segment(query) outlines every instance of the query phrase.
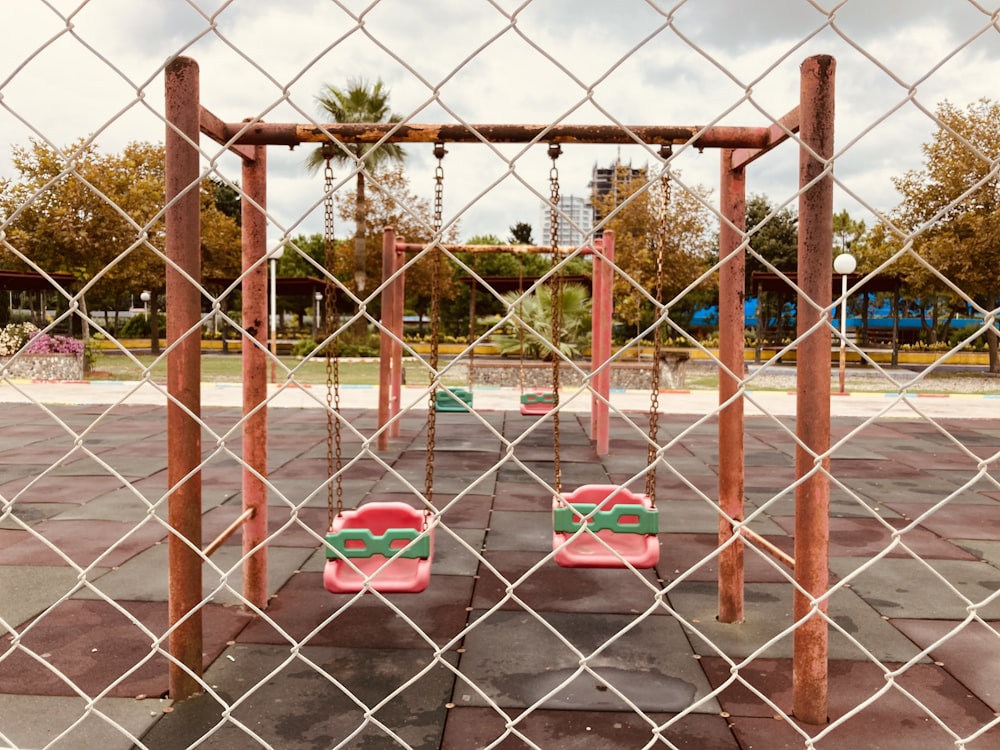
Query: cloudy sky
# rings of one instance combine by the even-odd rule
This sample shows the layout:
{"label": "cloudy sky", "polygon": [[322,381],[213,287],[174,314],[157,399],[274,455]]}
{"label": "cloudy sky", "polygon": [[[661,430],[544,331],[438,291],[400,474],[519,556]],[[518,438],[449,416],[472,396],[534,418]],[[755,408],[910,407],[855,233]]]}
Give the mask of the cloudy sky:
{"label": "cloudy sky", "polygon": [[[836,207],[872,224],[874,212],[891,209],[898,201],[890,179],[922,164],[920,147],[936,129],[929,114],[945,98],[959,105],[998,94],[1000,34],[990,21],[998,0],[874,0],[421,0],[3,0],[5,37],[0,54],[0,174],[10,175],[9,147],[35,136],[60,146],[93,133],[100,148],[114,151],[130,140],[163,141],[163,64],[178,53],[195,57],[201,67],[202,103],[226,122],[261,117],[271,122],[305,122],[318,117],[315,96],[325,82],[340,86],[352,77],[380,78],[390,87],[392,108],[409,122],[766,125],[797,105],[799,65],[807,56],[824,52],[838,58]],[[539,194],[545,194],[549,167],[544,147],[453,145],[446,160],[445,220],[460,219],[462,237],[491,232],[504,238],[514,222],[539,223]],[[269,151],[269,207],[276,234],[320,231],[320,178],[304,171],[305,149]],[[563,194],[586,195],[591,168],[620,158],[640,166],[651,159],[644,148],[582,145],[566,149],[559,161]],[[797,148],[787,143],[749,169],[748,190],[795,205]],[[682,181],[717,190],[718,154],[687,149],[677,152]],[[413,191],[429,198],[433,195],[431,145],[407,146],[407,168]],[[238,181],[239,165],[204,138],[205,166]]]}

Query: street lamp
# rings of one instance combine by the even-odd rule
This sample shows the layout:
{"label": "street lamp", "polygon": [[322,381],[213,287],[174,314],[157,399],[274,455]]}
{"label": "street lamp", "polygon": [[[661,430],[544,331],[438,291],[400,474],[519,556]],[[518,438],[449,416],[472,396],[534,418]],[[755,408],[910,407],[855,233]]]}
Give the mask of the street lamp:
{"label": "street lamp", "polygon": [[855,257],[850,253],[845,251],[834,257],[834,272],[841,275],[842,281],[840,335],[839,378],[839,392],[844,394],[845,390],[846,362],[846,326],[847,302],[848,276],[855,271],[857,264]]}
{"label": "street lamp", "polygon": [[148,304],[151,298],[151,292],[143,290],[140,295],[140,298],[144,305],[144,314],[148,321],[149,312],[148,308]]}
{"label": "street lamp", "polygon": [[313,319],[313,340],[317,341],[319,337],[320,313],[321,315],[320,304],[323,299],[323,293],[317,290],[314,294],[314,299],[315,309]]}
{"label": "street lamp", "polygon": [[283,256],[284,250],[284,245],[280,244],[268,253],[271,268],[270,281],[270,346],[272,358],[271,363],[271,383],[275,382],[276,376],[277,346],[277,314],[276,297],[277,261]]}

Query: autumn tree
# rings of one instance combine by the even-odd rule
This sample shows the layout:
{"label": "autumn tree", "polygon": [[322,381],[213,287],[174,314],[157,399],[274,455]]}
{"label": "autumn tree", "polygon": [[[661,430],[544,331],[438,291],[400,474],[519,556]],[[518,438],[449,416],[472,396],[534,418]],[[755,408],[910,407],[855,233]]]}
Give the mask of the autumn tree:
{"label": "autumn tree", "polygon": [[[888,250],[903,248],[899,256],[899,266],[910,295],[947,307],[946,322],[970,303],[995,313],[1000,302],[1000,186],[995,165],[1000,154],[1000,104],[984,98],[962,109],[946,101],[936,109],[938,126],[930,142],[923,144],[924,162],[922,168],[910,171],[893,181],[903,200],[892,215],[892,241],[885,244]],[[1000,372],[997,344],[997,326],[994,322],[988,329],[991,372]],[[941,332],[947,335],[947,322]]]}
{"label": "autumn tree", "polygon": [[[711,299],[718,284],[712,279],[701,279],[709,267],[714,248],[712,215],[704,206],[709,191],[699,186],[689,190],[673,185],[669,188],[669,199],[663,209],[663,183],[657,179],[649,186],[648,169],[633,170],[629,165],[618,164],[612,177],[612,189],[607,193],[593,198],[596,214],[607,217],[604,227],[615,231],[615,263],[632,281],[616,273],[614,315],[640,331],[652,321],[652,307],[643,290],[650,294],[655,287],[657,272],[657,234],[663,231],[664,267],[661,301],[671,303],[671,318],[683,326],[697,308]],[[685,292],[693,283],[697,288]]]}
{"label": "autumn tree", "polygon": [[[78,302],[85,337],[88,331],[88,303],[117,308],[139,290],[150,290],[153,308],[164,287],[165,265],[161,257],[164,247],[164,146],[145,142],[130,142],[120,154],[101,153],[95,144],[82,141],[60,150],[38,140],[32,140],[28,146],[13,148],[12,161],[18,177],[0,183],[0,218],[4,221],[7,241],[1,261],[6,268],[72,273],[85,291],[79,293]],[[240,231],[237,223],[217,207],[217,190],[208,179],[201,186],[203,271],[205,275],[236,275],[240,266]],[[70,292],[62,290],[64,304],[68,302]]]}

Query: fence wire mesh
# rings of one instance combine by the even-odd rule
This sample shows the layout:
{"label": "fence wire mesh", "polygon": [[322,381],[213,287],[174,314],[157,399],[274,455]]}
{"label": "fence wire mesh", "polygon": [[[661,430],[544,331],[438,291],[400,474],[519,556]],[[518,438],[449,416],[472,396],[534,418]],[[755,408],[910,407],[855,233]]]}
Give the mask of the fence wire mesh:
{"label": "fence wire mesh", "polygon": [[[0,68],[0,128],[11,151],[0,156],[0,631],[0,748],[221,748],[991,748],[1000,741],[999,485],[997,208],[1000,106],[990,100],[1000,58],[996,8],[971,0],[902,4],[785,0],[752,6],[727,0],[341,2],[29,0],[8,6]],[[328,556],[352,573],[374,570],[326,542],[334,495],[345,508],[397,501],[424,512],[414,546],[433,531],[431,575],[422,593],[327,592]],[[637,565],[583,523],[575,533],[614,559],[611,568],[561,567],[553,540],[553,495],[589,486],[656,497],[656,565]],[[198,61],[202,112],[196,178],[171,185],[162,142],[178,131],[165,106],[167,70],[180,55]],[[800,65],[821,53],[837,61],[836,147],[827,159],[799,131]],[[612,267],[616,348],[595,370],[585,358],[591,302],[571,299],[564,285],[595,283],[599,263]],[[757,127],[761,158],[744,149],[749,197],[738,218],[725,208],[712,134]],[[804,585],[796,515],[811,507],[813,487],[829,488],[827,582],[819,592]],[[799,268],[796,249],[814,231],[858,263],[836,270],[830,299],[806,295],[816,268]],[[169,253],[165,218],[193,194],[201,205],[200,262],[194,271]],[[738,364],[721,350],[719,278],[740,261]],[[407,381],[389,418],[381,417],[372,357],[380,348],[400,351]],[[266,200],[250,189],[241,137],[264,130],[290,139],[268,149]],[[832,175],[833,223],[795,225],[803,196]],[[803,392],[812,389],[833,405],[824,443],[803,438]],[[722,581],[737,560],[745,598],[739,623],[720,620]],[[818,335],[831,342],[830,369],[808,380],[792,366]],[[177,613],[177,559],[186,555],[202,578],[197,603]],[[560,126],[615,132],[616,143],[566,139],[555,170],[546,149]],[[802,666],[823,671],[820,721],[808,719],[802,698]],[[525,416],[519,400],[556,382],[555,408]],[[333,123],[388,123],[366,146],[349,140]],[[185,325],[168,280],[197,289],[196,316]],[[385,224],[409,244],[388,267],[381,251]],[[405,328],[386,318],[392,291],[405,280]],[[405,131],[430,122],[449,134],[398,146]],[[200,387],[185,380],[191,343],[200,348]],[[195,535],[177,522],[181,499],[194,498]],[[829,639],[821,652],[798,644],[818,623]],[[818,174],[799,183],[800,151],[817,158]],[[597,409],[609,410],[608,451],[599,450]],[[538,126],[521,142],[496,136],[515,123]],[[657,143],[643,129],[668,126],[687,132]],[[739,512],[723,497],[738,482]],[[440,309],[431,346],[427,312]],[[725,434],[738,407],[740,435]],[[264,252],[241,256],[241,238]]]}

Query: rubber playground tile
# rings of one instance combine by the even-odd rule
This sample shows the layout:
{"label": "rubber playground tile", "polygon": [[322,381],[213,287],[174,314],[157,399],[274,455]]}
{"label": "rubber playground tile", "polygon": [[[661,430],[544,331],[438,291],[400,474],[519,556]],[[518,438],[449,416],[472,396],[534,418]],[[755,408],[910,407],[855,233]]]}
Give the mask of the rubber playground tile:
{"label": "rubber playground tile", "polygon": [[950,502],[942,507],[925,503],[893,503],[889,506],[906,519],[918,519],[921,526],[946,539],[993,540],[997,538],[997,530],[1000,526],[1000,503],[974,504],[958,504]]}
{"label": "rubber playground tile", "polygon": [[123,480],[110,475],[104,470],[100,476],[87,476],[85,480],[68,481],[66,477],[43,473],[47,466],[34,475],[23,476],[0,485],[0,496],[13,500],[18,503],[64,503],[83,504],[94,498],[124,486]]}
{"label": "rubber playground tile", "polygon": [[550,504],[546,511],[530,512],[494,511],[491,516],[490,524],[486,539],[486,548],[490,550],[519,550],[523,551],[548,552],[552,550],[552,512]]}
{"label": "rubber playground tile", "polygon": [[[72,591],[79,583],[79,573],[70,567],[26,566],[15,566],[5,565],[0,568],[0,620],[14,628],[35,616]],[[105,573],[107,569],[99,569],[87,572],[86,580],[93,581]]]}
{"label": "rubber playground tile", "polygon": [[[488,747],[498,750],[527,750],[531,748],[568,748],[567,742],[570,737],[572,750],[601,750],[648,747],[655,741],[657,746],[711,750],[739,750],[736,740],[723,717],[692,713],[679,717],[657,713],[647,714],[648,718],[662,728],[655,732],[648,721],[631,712],[611,712],[534,710],[520,717],[516,710],[501,714],[491,708],[456,707],[449,711],[441,750],[465,750]],[[507,725],[512,719],[514,725],[508,730]]]}
{"label": "rubber playground tile", "polygon": [[[128,560],[166,537],[168,532],[165,526],[155,520],[137,527],[135,523],[108,521],[72,521],[50,520],[34,527],[33,532],[25,532],[25,538],[11,545],[0,548],[0,565],[67,566],[66,557],[79,567],[87,567],[96,563],[107,568],[120,566]],[[55,552],[53,545],[63,554]]]}
{"label": "rubber playground tile", "polygon": [[[685,581],[718,581],[718,557],[714,554],[718,547],[718,534],[707,534],[661,533],[661,557],[657,568],[665,581],[672,581],[682,576]],[[746,542],[744,549],[744,581],[749,582],[764,582],[775,583],[786,582],[794,574],[764,551],[756,551]],[[767,535],[767,540],[787,553],[792,554],[793,541],[791,537]]]}
{"label": "rubber playground tile", "polygon": [[[829,734],[816,742],[816,747],[832,750],[853,750],[876,747],[880,750],[909,750],[953,747],[955,739],[937,724],[914,700],[919,701],[960,736],[968,736],[995,719],[992,711],[941,668],[931,664],[913,664],[893,681],[914,696],[912,700],[900,690],[890,689],[854,715],[847,715],[886,686],[886,676],[880,666],[866,662],[832,660],[829,664],[828,714],[833,728],[796,722],[795,728],[743,684],[735,683],[723,689],[718,698],[743,748],[766,748],[770,750],[798,750],[804,746],[803,732],[812,737],[829,729]],[[740,677],[766,696],[786,715],[792,715],[792,666],[790,660],[756,659],[739,671]],[[718,687],[731,677],[729,662],[713,657],[704,657],[701,661],[712,685]],[[1000,726],[966,746],[973,750],[986,750],[995,746],[1000,736]]]}
{"label": "rubber playground tile", "polygon": [[[143,735],[169,705],[168,701],[157,699],[112,698],[106,697],[94,702],[92,709],[83,698],[0,694],[0,716],[4,717],[3,736],[16,747],[30,748],[45,747],[54,750],[69,750],[73,748],[100,748],[104,750],[132,750],[135,746],[131,738]],[[117,728],[100,716],[105,716],[123,728]]]}
{"label": "rubber playground tile", "polygon": [[964,549],[976,558],[988,563],[1000,569],[1000,541],[990,540],[952,540],[955,544]]}
{"label": "rubber playground tile", "polygon": [[[416,750],[438,750],[454,673],[440,663],[429,667],[434,655],[425,650],[302,648],[302,659],[293,657],[288,647],[247,644],[232,645],[206,672],[206,678],[230,704],[239,703],[230,713],[209,693],[175,705],[142,739],[144,746],[161,750],[181,750],[192,746],[210,732],[212,750],[245,750],[250,745],[296,750],[314,750],[319,747],[387,748],[399,746],[376,722],[391,727],[405,745]],[[370,719],[366,717],[364,707],[384,702]],[[360,706],[334,683],[334,678],[364,704]],[[402,691],[396,689],[413,679]]]}
{"label": "rubber playground tile", "polygon": [[492,507],[494,511],[524,512],[539,511],[551,512],[552,502],[552,495],[542,484],[518,481],[497,482],[495,495]]}
{"label": "rubber playground tile", "polygon": [[[999,575],[995,567],[979,561],[948,560],[881,559],[852,578],[851,587],[884,617],[899,618],[961,620],[967,616],[969,605],[984,602],[996,593]],[[842,578],[854,572],[865,561],[855,558],[832,558],[831,570]],[[1000,619],[1000,600],[995,598],[977,609],[979,616],[986,619]]]}
{"label": "rubber playground tile", "polygon": [[[479,615],[467,635],[461,665],[462,673],[485,694],[472,690],[464,679],[457,681],[452,702],[459,706],[484,706],[487,699],[506,709],[534,706],[544,709],[595,711],[628,711],[617,690],[643,710],[673,713],[688,709],[708,694],[709,686],[696,660],[691,658],[690,646],[683,628],[674,618],[654,616],[637,621],[630,615],[544,613],[548,627],[531,613],[498,611]],[[710,698],[693,710],[699,713],[718,712],[718,704]],[[592,673],[580,671],[580,655],[576,651],[583,654]],[[571,650],[549,628],[554,628],[574,646]]]}
{"label": "rubber playground tile", "polygon": [[661,534],[691,533],[696,534],[717,534],[719,526],[719,513],[718,508],[713,502],[700,499],[687,500],[658,496],[657,507],[659,514],[659,529]]}
{"label": "rubber playground tile", "polygon": [[18,501],[11,504],[9,514],[0,519],[0,529],[11,530],[23,530],[25,526],[33,527],[42,522],[60,515],[74,511],[82,507],[75,504],[41,503],[23,503]]}
{"label": "rubber playground tile", "polygon": [[[831,557],[857,557],[870,558],[882,553],[893,544],[893,529],[899,530],[910,525],[906,520],[893,518],[882,519],[833,517],[829,521],[829,553]],[[972,555],[928,530],[919,527],[911,529],[900,535],[900,544],[894,547],[886,556],[893,558],[911,558],[915,555],[924,558],[963,560],[975,560]],[[772,519],[790,534],[794,534],[795,521],[793,517],[782,516]]]}
{"label": "rubber playground tile", "polygon": [[[20,640],[20,648],[13,648],[4,643],[3,650],[13,649],[5,657],[0,653],[0,692],[36,695],[76,695],[74,687],[92,696],[108,690],[108,695],[118,697],[159,697],[168,691],[168,662],[166,656],[152,651],[158,638],[166,651],[167,603],[117,602],[130,616],[105,601],[66,600],[30,624]],[[209,665],[249,621],[251,616],[238,609],[209,604],[203,610],[204,664]],[[29,650],[47,663],[50,668],[43,668],[21,648]],[[135,619],[151,633],[144,632],[131,618]]]}
{"label": "rubber playground tile", "polygon": [[[706,657],[720,652],[735,658],[744,658],[770,643],[763,655],[772,658],[790,658],[793,650],[793,629],[792,605],[794,589],[792,583],[749,583],[744,586],[744,621],[740,623],[723,623],[718,621],[718,585],[713,583],[683,581],[667,590],[667,598],[674,609],[688,622],[692,623],[715,647],[700,639],[691,639],[695,651]],[[831,626],[829,630],[829,651],[831,659],[864,660],[870,658],[853,640],[880,660],[904,662],[915,657],[919,653],[910,640],[904,637],[875,611],[869,603],[851,589],[839,589],[830,599],[829,614],[843,632]]]}
{"label": "rubber playground tile", "polygon": [[913,450],[901,451],[883,451],[883,455],[893,460],[895,467],[907,466],[918,472],[945,470],[967,470],[972,472],[976,470],[979,459],[970,456],[963,450],[956,446],[946,446],[942,440],[933,450],[921,452],[915,446]]}
{"label": "rubber playground tile", "polygon": [[996,677],[1000,674],[1000,622],[986,623],[978,621],[963,622],[953,621],[896,619],[891,623],[923,649],[931,648],[930,657],[944,670],[986,704],[994,712],[1000,712],[1000,686]]}
{"label": "rubber playground tile", "polygon": [[468,604],[472,594],[472,577],[433,575],[426,590],[417,594],[392,594],[385,597],[425,634],[420,636],[412,625],[375,594],[365,593],[360,595],[332,594],[324,588],[322,573],[302,572],[291,577],[272,599],[264,617],[257,616],[238,638],[241,643],[287,644],[288,640],[277,628],[298,641],[311,634],[308,645],[364,649],[373,647],[406,649],[426,646],[428,637],[436,644],[456,648],[460,643],[450,643],[465,629]]}
{"label": "rubber playground tile", "polygon": [[[563,568],[550,559],[512,590],[517,601],[507,600],[500,608],[506,610],[522,610],[527,607],[540,612],[640,613],[656,605],[655,595],[659,587],[653,570],[644,570],[637,573],[627,569]],[[478,610],[492,609],[506,596],[507,582],[514,583],[520,579],[545,556],[541,553],[517,551],[491,551],[486,553],[486,561],[500,574],[501,579],[486,565],[482,566],[477,577],[472,607]]]}
{"label": "rubber playground tile", "polygon": [[[108,572],[94,583],[100,594],[84,589],[75,594],[76,598],[85,599],[97,598],[102,595],[117,601],[166,601],[168,592],[168,544],[162,543],[143,551],[118,568]],[[241,552],[240,547],[223,545],[202,568],[202,594],[215,604],[241,604],[242,577]],[[310,549],[276,546],[268,551],[268,591],[273,594],[299,568],[314,550]]]}

